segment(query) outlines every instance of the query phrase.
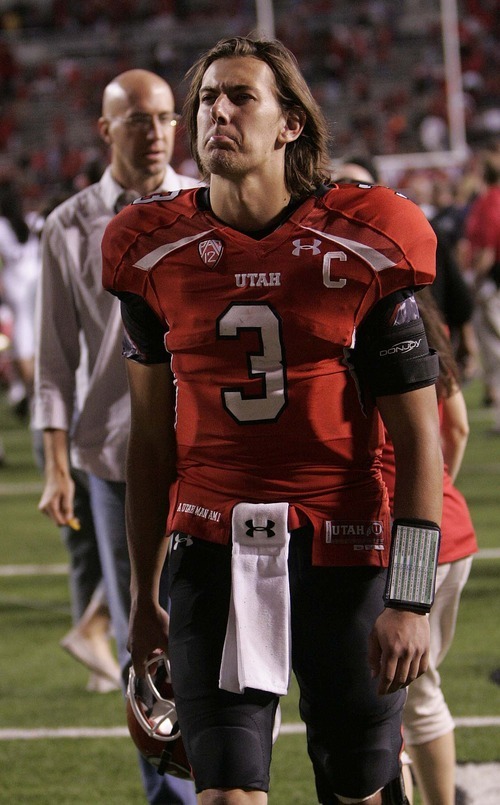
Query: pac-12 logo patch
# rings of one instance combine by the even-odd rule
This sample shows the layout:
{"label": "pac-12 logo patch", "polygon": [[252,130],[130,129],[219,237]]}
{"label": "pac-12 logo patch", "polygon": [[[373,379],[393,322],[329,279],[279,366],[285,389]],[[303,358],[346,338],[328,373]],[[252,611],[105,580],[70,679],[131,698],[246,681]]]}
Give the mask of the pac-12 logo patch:
{"label": "pac-12 logo patch", "polygon": [[203,261],[207,266],[214,267],[218,264],[223,252],[223,245],[220,240],[211,239],[200,242],[198,247],[200,256]]}

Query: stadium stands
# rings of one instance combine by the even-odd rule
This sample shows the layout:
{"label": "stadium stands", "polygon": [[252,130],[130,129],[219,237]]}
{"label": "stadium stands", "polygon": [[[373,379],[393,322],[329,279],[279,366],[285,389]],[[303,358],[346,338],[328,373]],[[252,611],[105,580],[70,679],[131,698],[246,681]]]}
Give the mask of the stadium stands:
{"label": "stadium stands", "polygon": [[[87,182],[87,173],[103,165],[106,157],[93,122],[98,112],[102,86],[120,70],[141,65],[165,75],[175,89],[180,106],[183,98],[183,75],[198,54],[223,35],[246,34],[256,29],[254,0],[220,0],[216,3],[205,0],[97,0],[77,4],[64,0],[0,0],[0,172],[19,167],[27,198],[33,207],[61,192],[70,192]],[[390,155],[447,150],[450,146],[443,55],[440,0],[369,0],[353,3],[348,0],[274,0],[275,34],[294,51],[318,101],[326,111],[332,134],[332,154],[340,158],[345,152]],[[500,80],[498,36],[498,5],[490,0],[457,0],[468,142],[474,145],[486,134],[500,131]],[[179,165],[189,157],[179,136],[174,162]]]}

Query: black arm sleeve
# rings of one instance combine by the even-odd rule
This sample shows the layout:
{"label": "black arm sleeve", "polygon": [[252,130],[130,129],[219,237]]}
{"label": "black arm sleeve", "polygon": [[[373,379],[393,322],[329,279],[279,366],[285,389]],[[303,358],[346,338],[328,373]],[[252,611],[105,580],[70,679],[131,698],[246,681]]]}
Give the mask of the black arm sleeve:
{"label": "black arm sleeve", "polygon": [[404,393],[434,384],[439,376],[439,363],[437,353],[429,348],[423,322],[411,289],[394,293],[380,301],[365,319],[357,331],[355,347],[351,357],[361,388],[370,392],[373,397]]}
{"label": "black arm sleeve", "polygon": [[132,293],[125,292],[120,294],[122,320],[125,328],[122,353],[125,357],[143,364],[150,364],[165,363],[170,360],[164,344],[165,333],[168,329],[158,318],[142,297]]}

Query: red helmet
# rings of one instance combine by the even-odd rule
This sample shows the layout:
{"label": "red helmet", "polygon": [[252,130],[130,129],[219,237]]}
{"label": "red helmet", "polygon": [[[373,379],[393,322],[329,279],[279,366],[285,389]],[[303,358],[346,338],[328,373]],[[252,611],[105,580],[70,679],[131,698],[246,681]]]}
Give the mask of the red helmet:
{"label": "red helmet", "polygon": [[158,769],[159,774],[167,773],[183,779],[192,779],[191,770],[185,751],[178,723],[170,674],[170,664],[166,654],[153,655],[146,664],[145,678],[137,677],[132,666],[130,669],[127,696],[127,724],[131,737],[142,756]]}

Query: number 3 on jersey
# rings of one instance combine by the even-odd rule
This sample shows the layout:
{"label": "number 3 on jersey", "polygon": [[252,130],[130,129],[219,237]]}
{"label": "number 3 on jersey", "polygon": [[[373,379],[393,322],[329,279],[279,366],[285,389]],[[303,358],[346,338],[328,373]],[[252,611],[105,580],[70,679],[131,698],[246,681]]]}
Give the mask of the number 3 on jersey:
{"label": "number 3 on jersey", "polygon": [[248,396],[240,386],[221,388],[223,406],[238,423],[245,424],[276,421],[286,406],[287,402],[285,360],[280,318],[268,304],[235,304],[229,306],[217,321],[217,335],[219,339],[238,339],[243,330],[252,330],[258,333],[260,344],[259,352],[247,352],[247,374],[250,379],[262,379],[262,393],[256,396]]}

